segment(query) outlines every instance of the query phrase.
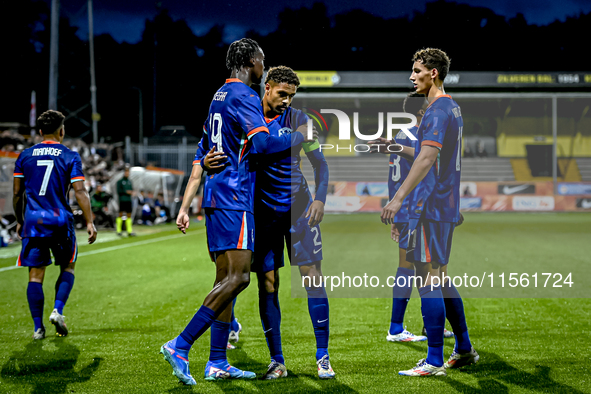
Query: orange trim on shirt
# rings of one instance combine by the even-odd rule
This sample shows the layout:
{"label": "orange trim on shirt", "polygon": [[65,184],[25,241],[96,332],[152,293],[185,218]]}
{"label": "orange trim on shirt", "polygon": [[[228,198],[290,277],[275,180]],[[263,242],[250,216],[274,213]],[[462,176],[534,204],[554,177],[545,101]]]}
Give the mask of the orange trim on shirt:
{"label": "orange trim on shirt", "polygon": [[71,178],[72,181],[77,180],[85,180],[85,177],[83,176],[79,176],[81,177],[77,177]]}
{"label": "orange trim on shirt", "polygon": [[265,120],[267,124],[271,122],[281,116],[279,115],[277,115],[273,118],[269,118],[265,117]]}
{"label": "orange trim on shirt", "polygon": [[198,164],[200,164],[201,160],[194,160],[193,163],[193,165]]}
{"label": "orange trim on shirt", "polygon": [[250,131],[247,135],[247,137],[251,137],[250,136],[255,134],[259,132],[264,132],[269,133],[269,131],[267,127],[261,126]]}
{"label": "orange trim on shirt", "polygon": [[427,108],[430,106],[436,101],[440,98],[442,97],[446,97],[452,99],[452,97],[450,95],[446,94],[439,96],[434,99],[436,100],[434,100],[430,103],[429,104]]}
{"label": "orange trim on shirt", "polygon": [[228,78],[227,80],[226,78],[226,83],[230,83],[237,82],[243,83],[240,79],[236,78]]}
{"label": "orange trim on shirt", "polygon": [[13,176],[25,175],[23,173],[14,173]]}
{"label": "orange trim on shirt", "polygon": [[237,247],[237,249],[243,249],[244,228],[245,226],[245,215],[243,215],[243,218],[240,233],[238,242]]}
{"label": "orange trim on shirt", "polygon": [[60,144],[59,142],[51,140],[45,140],[40,143],[44,144]]}
{"label": "orange trim on shirt", "polygon": [[442,144],[438,143],[439,142],[428,140],[426,140],[421,143],[421,146],[432,146],[436,147],[440,149],[442,148]]}

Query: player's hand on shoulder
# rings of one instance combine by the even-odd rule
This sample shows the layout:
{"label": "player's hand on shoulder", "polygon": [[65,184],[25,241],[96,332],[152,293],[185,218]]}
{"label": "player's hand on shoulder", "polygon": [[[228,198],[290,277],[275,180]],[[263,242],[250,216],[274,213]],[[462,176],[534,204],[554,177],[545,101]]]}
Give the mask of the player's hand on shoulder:
{"label": "player's hand on shoulder", "polygon": [[186,231],[189,227],[190,223],[190,219],[188,213],[181,210],[178,215],[177,218],[176,225],[177,223],[177,228],[184,234],[186,234]]}
{"label": "player's hand on shoulder", "polygon": [[399,241],[400,233],[395,223],[392,223],[391,226],[391,239],[396,242],[398,243]]}
{"label": "player's hand on shoulder", "polygon": [[311,228],[317,225],[323,220],[324,214],[324,203],[316,199],[310,206],[307,212],[305,217],[309,219],[308,224]]}
{"label": "player's hand on shoulder", "polygon": [[88,239],[88,243],[91,244],[95,242],[97,237],[97,231],[95,226],[94,223],[88,223],[87,226],[87,231],[89,235]]}
{"label": "player's hand on shoulder", "polygon": [[203,160],[204,168],[209,171],[209,170],[213,170],[217,169],[222,168],[226,165],[227,157],[223,151],[215,152],[216,147],[214,145],[206,155]]}
{"label": "player's hand on shoulder", "polygon": [[[394,140],[388,140],[382,137],[368,142],[371,148],[370,153],[377,153],[388,154],[395,153],[402,150],[402,145],[396,144]],[[389,148],[392,144],[394,147]]]}
{"label": "player's hand on shoulder", "polygon": [[310,138],[307,124],[299,126],[296,132],[300,132],[304,137],[304,142],[313,142],[319,139],[319,134],[315,127],[312,128],[312,138]]}

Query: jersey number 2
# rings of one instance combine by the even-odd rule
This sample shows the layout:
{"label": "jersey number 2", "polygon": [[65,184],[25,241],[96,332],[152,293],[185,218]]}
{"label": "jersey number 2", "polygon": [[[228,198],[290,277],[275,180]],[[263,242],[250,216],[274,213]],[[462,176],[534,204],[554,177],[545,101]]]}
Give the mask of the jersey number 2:
{"label": "jersey number 2", "polygon": [[37,166],[44,166],[48,167],[46,168],[41,187],[39,194],[40,196],[44,196],[46,194],[47,188],[54,164],[53,160],[38,160],[37,162]]}

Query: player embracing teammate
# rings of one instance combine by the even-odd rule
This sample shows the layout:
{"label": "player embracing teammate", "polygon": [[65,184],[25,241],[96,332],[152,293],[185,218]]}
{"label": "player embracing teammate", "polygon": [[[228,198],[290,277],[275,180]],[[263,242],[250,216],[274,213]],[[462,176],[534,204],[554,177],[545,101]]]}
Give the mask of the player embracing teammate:
{"label": "player embracing teammate", "polygon": [[[180,335],[161,346],[161,352],[172,367],[174,375],[184,384],[193,385],[197,383],[189,372],[188,354],[194,342],[211,326],[211,341],[209,361],[206,366],[204,377],[208,380],[235,378],[254,379],[256,374],[230,366],[227,360],[226,351],[229,336],[232,302],[250,283],[250,267],[255,238],[253,209],[254,205],[255,173],[250,160],[251,150],[265,154],[281,152],[293,146],[300,146],[305,140],[304,134],[297,131],[277,137],[271,136],[262,112],[259,96],[249,85],[261,82],[264,69],[264,52],[254,40],[242,39],[231,44],[226,59],[227,68],[231,71],[231,76],[214,95],[204,127],[204,134],[198,154],[212,150],[226,155],[224,163],[208,173],[204,189],[203,206],[205,210],[208,246],[216,265],[216,278],[214,287],[205,299],[203,304]],[[182,214],[179,229],[184,230],[189,225]],[[192,182],[190,188],[191,192],[197,182]],[[202,162],[196,159],[194,167]],[[200,170],[194,170],[196,176]]]}
{"label": "player embracing teammate", "polygon": [[[428,340],[428,357],[422,360],[412,369],[399,372],[403,376],[446,376],[446,368],[457,368],[477,362],[479,358],[470,341],[461,297],[451,281],[447,280],[440,286],[433,283],[433,277],[443,277],[447,272],[454,228],[461,220],[459,209],[460,201],[461,145],[463,123],[460,108],[454,100],[443,92],[443,82],[449,70],[450,60],[444,52],[438,49],[428,48],[417,51],[413,57],[413,66],[410,78],[416,92],[425,95],[429,103],[417,132],[417,139],[414,149],[407,146],[397,145],[390,149],[413,163],[406,179],[391,200],[382,210],[381,219],[383,223],[391,225],[402,206],[404,199],[416,188],[409,203],[409,235],[406,260],[415,264],[416,276],[421,278],[420,283],[421,308]],[[448,361],[444,364],[443,349],[444,329],[446,317],[452,326],[456,340],[454,350]]]}

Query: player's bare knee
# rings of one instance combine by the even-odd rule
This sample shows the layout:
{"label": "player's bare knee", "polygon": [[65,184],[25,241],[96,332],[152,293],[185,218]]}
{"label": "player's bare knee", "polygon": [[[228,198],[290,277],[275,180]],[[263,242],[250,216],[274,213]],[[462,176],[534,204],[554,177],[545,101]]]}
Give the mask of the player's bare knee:
{"label": "player's bare knee", "polygon": [[241,291],[247,288],[250,283],[250,274],[247,272],[240,272],[242,273],[237,273],[231,274],[228,278],[229,282],[231,283],[232,287],[240,291]]}

